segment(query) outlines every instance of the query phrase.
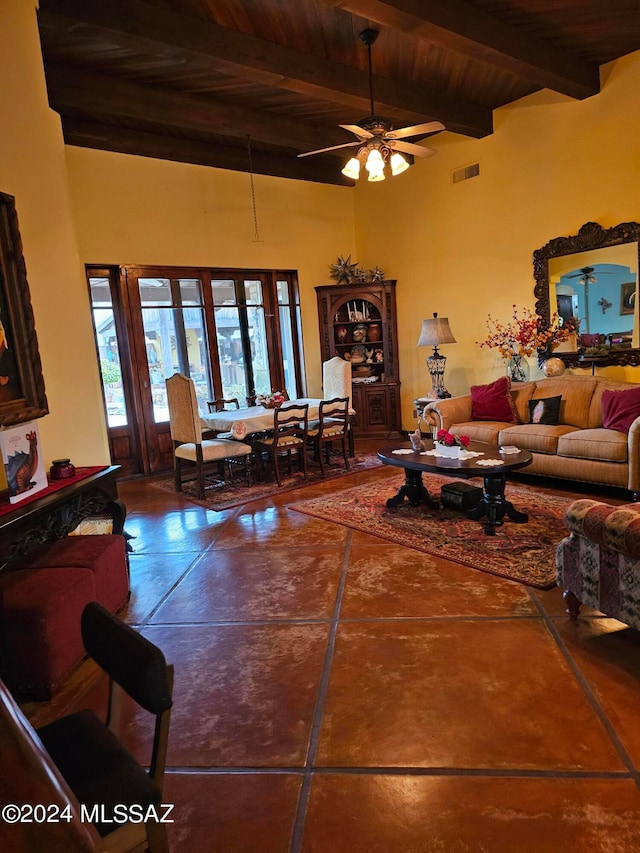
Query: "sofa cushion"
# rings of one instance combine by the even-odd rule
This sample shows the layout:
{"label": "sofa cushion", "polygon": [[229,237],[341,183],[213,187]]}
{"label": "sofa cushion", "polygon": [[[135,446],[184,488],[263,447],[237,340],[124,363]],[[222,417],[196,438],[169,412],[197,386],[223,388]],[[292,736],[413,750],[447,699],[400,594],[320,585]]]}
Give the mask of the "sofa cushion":
{"label": "sofa cushion", "polygon": [[[514,383],[511,388],[511,394],[516,414],[516,423],[527,423],[529,420],[529,409],[528,404],[536,387],[536,382],[526,382],[524,383]],[[548,396],[545,392],[537,396]]]}
{"label": "sofa cushion", "polygon": [[492,383],[485,385],[471,386],[470,392],[472,400],[472,420],[489,421],[502,421],[508,423],[516,423],[517,420],[510,391],[510,382],[508,377],[502,377]]}
{"label": "sofa cushion", "polygon": [[511,445],[527,451],[553,455],[557,453],[558,441],[560,437],[575,430],[572,426],[563,425],[522,424],[506,427],[499,432],[498,441],[500,445]]}
{"label": "sofa cushion", "polygon": [[631,389],[616,391],[603,391],[602,399],[603,426],[608,429],[615,430],[622,433],[628,433],[632,423],[640,414],[640,386]]}
{"label": "sofa cushion", "polygon": [[476,421],[456,424],[450,427],[450,432],[455,435],[465,435],[472,441],[477,441],[497,445],[500,431],[510,425],[503,422],[493,421]]}
{"label": "sofa cushion", "polygon": [[626,434],[603,428],[584,430],[576,430],[559,438],[557,452],[558,456],[613,462],[627,462],[628,452],[628,443]]}
{"label": "sofa cushion", "polygon": [[585,429],[599,425],[590,423],[589,417],[591,400],[597,383],[597,378],[568,375],[564,375],[560,377],[551,377],[536,382],[532,397],[536,399],[561,395],[562,399],[560,410],[559,423]]}
{"label": "sofa cushion", "polygon": [[529,422],[533,424],[555,425],[558,423],[560,408],[561,396],[556,396],[547,398],[533,399],[529,401],[529,414],[530,412]]}

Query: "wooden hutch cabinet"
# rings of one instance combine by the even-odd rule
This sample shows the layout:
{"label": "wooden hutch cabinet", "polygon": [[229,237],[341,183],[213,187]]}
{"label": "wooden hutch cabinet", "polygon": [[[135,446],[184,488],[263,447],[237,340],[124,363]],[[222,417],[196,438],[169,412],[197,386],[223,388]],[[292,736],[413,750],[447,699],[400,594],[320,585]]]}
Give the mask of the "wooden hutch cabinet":
{"label": "wooden hutch cabinet", "polygon": [[381,437],[399,433],[401,428],[400,391],[395,294],[396,280],[378,282],[317,286],[317,293],[322,361],[337,356],[352,362],[352,405],[356,412],[354,431],[357,436]]}

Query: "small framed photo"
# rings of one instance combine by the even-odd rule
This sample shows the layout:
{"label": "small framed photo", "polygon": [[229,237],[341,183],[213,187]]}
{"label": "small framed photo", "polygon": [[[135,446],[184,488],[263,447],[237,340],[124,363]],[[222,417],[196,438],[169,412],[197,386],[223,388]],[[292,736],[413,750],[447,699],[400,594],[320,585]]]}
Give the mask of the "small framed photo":
{"label": "small framed photo", "polygon": [[621,293],[620,314],[625,315],[634,314],[635,309],[636,289],[636,282],[621,283]]}

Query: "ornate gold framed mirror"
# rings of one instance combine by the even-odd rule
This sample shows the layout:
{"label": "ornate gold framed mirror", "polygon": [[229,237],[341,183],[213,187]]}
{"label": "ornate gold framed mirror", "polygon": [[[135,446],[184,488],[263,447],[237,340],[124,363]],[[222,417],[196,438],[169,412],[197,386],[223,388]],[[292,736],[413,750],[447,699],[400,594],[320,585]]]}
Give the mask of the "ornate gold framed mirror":
{"label": "ornate gold framed mirror", "polygon": [[554,238],[533,253],[535,310],[544,329],[548,326],[554,311],[565,320],[570,318],[579,321],[578,332],[570,346],[541,354],[542,361],[551,355],[561,358],[567,366],[584,367],[595,364],[640,366],[640,332],[638,288],[638,273],[640,266],[640,223],[628,222],[606,229],[594,222],[586,222],[575,236]]}

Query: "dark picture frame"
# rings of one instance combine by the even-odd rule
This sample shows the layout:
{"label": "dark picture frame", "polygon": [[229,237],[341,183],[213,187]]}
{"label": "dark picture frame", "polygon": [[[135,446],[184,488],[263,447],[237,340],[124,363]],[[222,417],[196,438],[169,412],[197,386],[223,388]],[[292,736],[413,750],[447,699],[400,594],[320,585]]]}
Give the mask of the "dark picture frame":
{"label": "dark picture frame", "polygon": [[14,196],[0,192],[0,426],[9,426],[42,417],[49,413],[37,340],[16,209]]}
{"label": "dark picture frame", "polygon": [[635,306],[636,282],[621,283],[621,292],[620,315],[625,315],[634,314]]}

